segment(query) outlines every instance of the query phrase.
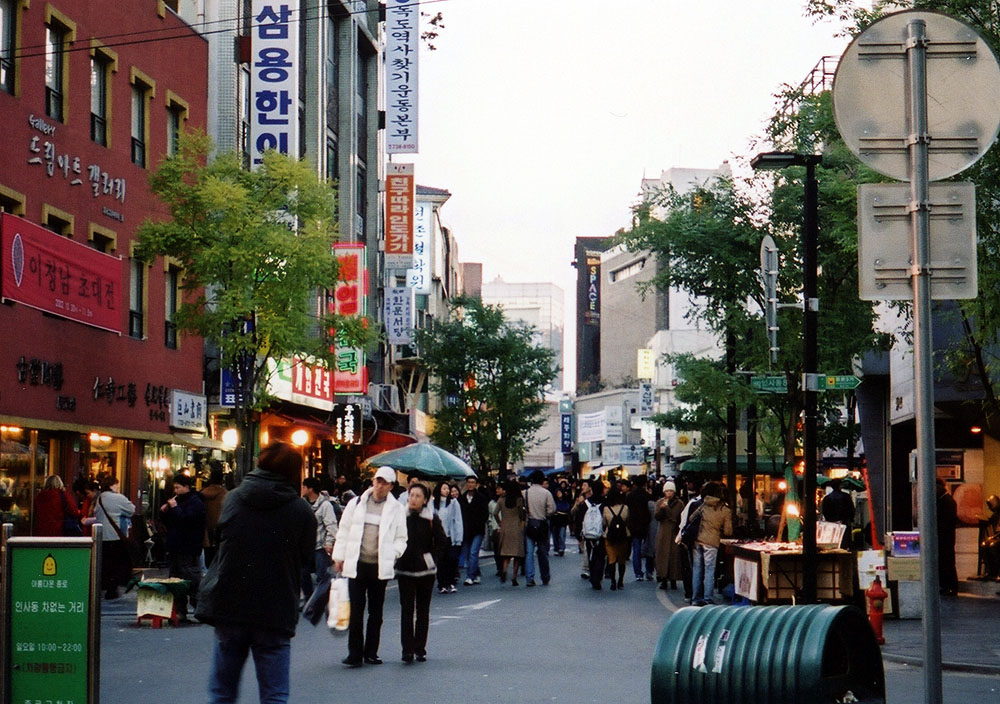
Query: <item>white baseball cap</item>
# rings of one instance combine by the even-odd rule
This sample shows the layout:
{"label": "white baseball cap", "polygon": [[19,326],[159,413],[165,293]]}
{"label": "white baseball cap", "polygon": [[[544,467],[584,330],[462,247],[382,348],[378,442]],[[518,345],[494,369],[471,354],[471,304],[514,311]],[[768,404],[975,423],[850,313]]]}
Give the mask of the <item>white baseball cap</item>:
{"label": "white baseball cap", "polygon": [[396,483],[396,472],[391,466],[384,466],[379,468],[375,474],[375,479],[381,479],[389,483]]}

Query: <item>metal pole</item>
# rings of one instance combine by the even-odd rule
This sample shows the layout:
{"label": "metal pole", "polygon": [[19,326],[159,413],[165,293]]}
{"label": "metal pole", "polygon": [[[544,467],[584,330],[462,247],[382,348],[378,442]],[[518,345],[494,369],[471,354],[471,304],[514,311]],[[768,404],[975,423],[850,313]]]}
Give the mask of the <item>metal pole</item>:
{"label": "metal pole", "polygon": [[933,397],[931,299],[930,295],[928,145],[926,63],[926,26],[924,20],[911,20],[907,26],[906,60],[909,102],[910,134],[908,139],[910,163],[912,247],[911,278],[913,293],[915,410],[917,443],[920,549],[921,562],[924,653],[924,701],[928,704],[941,704],[942,698],[939,581],[937,542],[935,447]]}
{"label": "metal pole", "polygon": [[817,366],[817,319],[819,306],[817,273],[818,221],[818,186],[815,174],[815,165],[818,159],[808,159],[806,165],[803,241],[804,293],[803,340],[803,367],[805,386],[804,450],[805,470],[803,490],[803,600],[807,605],[817,601],[816,495],[817,467],[817,391],[816,386]]}

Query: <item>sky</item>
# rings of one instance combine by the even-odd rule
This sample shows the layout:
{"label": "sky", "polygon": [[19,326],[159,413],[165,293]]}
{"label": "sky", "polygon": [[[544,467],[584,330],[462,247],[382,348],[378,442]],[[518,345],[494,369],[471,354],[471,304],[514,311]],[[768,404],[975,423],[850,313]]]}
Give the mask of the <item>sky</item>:
{"label": "sky", "polygon": [[804,15],[803,0],[446,0],[422,5],[424,13],[442,12],[444,25],[432,51],[422,46],[419,83],[419,155],[394,160],[414,162],[417,183],[449,190],[453,194],[440,213],[458,240],[460,261],[483,263],[484,281],[498,276],[509,282],[554,282],[566,292],[565,378],[571,382],[575,373],[575,271],[570,265],[576,236],[609,236],[627,224],[643,177],[656,177],[671,167],[715,168],[728,159],[751,156],[749,144],[761,135],[782,84],[798,85],[824,55],[840,56],[848,43],[831,23],[816,24]]}

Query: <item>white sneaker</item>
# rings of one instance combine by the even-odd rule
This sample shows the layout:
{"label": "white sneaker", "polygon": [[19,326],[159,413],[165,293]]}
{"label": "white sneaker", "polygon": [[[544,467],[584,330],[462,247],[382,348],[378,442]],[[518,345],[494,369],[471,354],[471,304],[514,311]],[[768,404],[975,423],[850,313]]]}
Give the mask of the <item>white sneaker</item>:
{"label": "white sneaker", "polygon": [[447,590],[448,593],[457,593],[457,587],[454,585],[450,585]]}
{"label": "white sneaker", "polygon": [[474,582],[472,578],[466,578],[463,583],[466,586],[471,586],[475,583]]}
{"label": "white sneaker", "polygon": [[472,584],[477,585],[481,584],[481,578],[477,576],[472,580]]}

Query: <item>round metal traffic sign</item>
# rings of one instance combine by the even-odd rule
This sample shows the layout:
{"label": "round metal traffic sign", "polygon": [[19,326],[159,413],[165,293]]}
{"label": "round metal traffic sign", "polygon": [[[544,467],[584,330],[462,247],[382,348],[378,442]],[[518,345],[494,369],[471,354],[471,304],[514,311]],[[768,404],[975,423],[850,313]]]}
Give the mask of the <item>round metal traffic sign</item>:
{"label": "round metal traffic sign", "polygon": [[928,152],[928,176],[930,180],[941,180],[961,172],[980,158],[992,145],[1000,129],[1000,65],[990,48],[974,29],[947,15],[926,11],[905,11],[889,15],[874,23],[851,43],[842,55],[834,79],[832,92],[835,122],[849,149],[871,168],[889,177],[905,181],[910,179],[908,144],[911,138],[907,83],[907,26],[914,20],[925,21],[927,40],[927,106],[929,143]]}

